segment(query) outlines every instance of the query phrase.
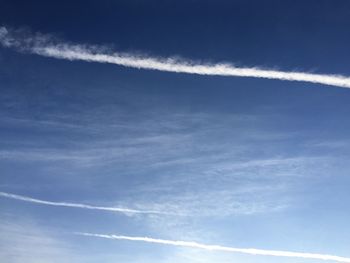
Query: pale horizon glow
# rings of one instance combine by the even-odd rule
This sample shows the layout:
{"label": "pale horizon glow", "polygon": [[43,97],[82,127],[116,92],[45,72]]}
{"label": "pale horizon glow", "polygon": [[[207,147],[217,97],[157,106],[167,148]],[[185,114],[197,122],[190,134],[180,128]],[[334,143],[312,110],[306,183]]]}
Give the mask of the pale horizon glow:
{"label": "pale horizon glow", "polygon": [[346,263],[350,263],[350,258],[343,257],[334,255],[322,254],[307,253],[299,252],[284,251],[274,250],[268,250],[252,248],[240,248],[224,246],[216,245],[210,245],[194,242],[188,241],[174,240],[170,240],[160,239],[148,237],[141,237],[118,235],[95,234],[93,233],[75,233],[75,234],[84,236],[101,238],[119,240],[123,240],[136,241],[174,246],[195,248],[212,251],[218,251],[238,253],[267,256],[286,257],[297,258],[314,259],[334,261],[339,262]]}
{"label": "pale horizon glow", "polygon": [[106,52],[105,48],[85,45],[77,45],[54,41],[50,35],[35,35],[17,36],[5,27],[0,27],[0,42],[4,47],[13,48],[22,52],[48,57],[73,61],[76,60],[90,62],[104,63],[113,64],[126,67],[167,72],[181,73],[203,75],[223,76],[246,77],[272,79],[290,81],[299,81],[340,87],[343,88],[350,88],[350,77],[340,75],[318,74],[303,72],[290,72],[266,69],[262,69],[257,67],[236,67],[232,64],[226,63],[206,64],[208,63],[196,63],[190,60],[170,58],[159,58],[133,55],[133,54],[110,52]]}

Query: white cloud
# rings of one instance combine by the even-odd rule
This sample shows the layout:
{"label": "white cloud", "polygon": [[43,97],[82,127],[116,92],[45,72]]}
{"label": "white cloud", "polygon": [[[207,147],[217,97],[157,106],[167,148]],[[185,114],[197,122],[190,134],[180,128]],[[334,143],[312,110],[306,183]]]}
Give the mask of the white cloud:
{"label": "white cloud", "polygon": [[327,260],[340,262],[345,263],[350,263],[350,258],[343,257],[334,255],[322,254],[308,253],[287,251],[267,250],[252,248],[240,248],[224,246],[216,245],[208,245],[200,243],[187,241],[175,240],[170,240],[160,239],[148,237],[137,237],[117,235],[94,234],[92,233],[76,233],[83,236],[103,238],[109,239],[122,240],[137,241],[151,243],[183,247],[188,247],[206,250],[213,251],[220,251],[227,252],[240,253],[254,255],[272,256],[310,259]]}
{"label": "white cloud", "polygon": [[17,32],[10,31],[4,27],[0,27],[0,43],[5,47],[15,48],[22,51],[53,58],[71,60],[78,60],[90,62],[107,63],[133,68],[155,70],[169,72],[205,75],[230,76],[259,78],[274,79],[292,81],[300,81],[340,87],[345,88],[350,88],[350,78],[345,76],[316,74],[304,72],[291,72],[263,69],[257,67],[247,68],[239,68],[227,63],[211,64],[196,63],[192,61],[172,58],[159,58],[138,56],[131,54],[105,52],[101,47],[82,45],[73,45],[61,42],[53,41],[51,37],[38,34],[34,35],[18,36]]}
{"label": "white cloud", "polygon": [[45,200],[37,199],[25,196],[8,193],[2,192],[0,192],[0,196],[3,197],[16,200],[33,203],[52,206],[68,207],[73,208],[77,208],[93,210],[97,210],[115,212],[126,214],[171,214],[169,211],[169,213],[158,211],[144,210],[140,210],[125,208],[98,206],[94,206],[86,204],[75,203],[61,202],[54,202]]}

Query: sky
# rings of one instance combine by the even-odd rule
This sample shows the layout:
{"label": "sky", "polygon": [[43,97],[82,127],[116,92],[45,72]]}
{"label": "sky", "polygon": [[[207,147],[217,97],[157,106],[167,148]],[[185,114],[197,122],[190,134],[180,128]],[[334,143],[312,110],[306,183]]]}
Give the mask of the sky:
{"label": "sky", "polygon": [[[4,263],[128,262],[133,263],[197,263],[228,262],[251,263],[315,263],[321,260],[350,262],[350,191],[350,134],[350,60],[350,2],[345,0],[187,1],[108,1],[36,1],[0,0],[0,260]],[[305,258],[305,253],[320,255]],[[259,249],[253,253],[245,250],[249,248]],[[285,251],[275,255],[270,251]]]}

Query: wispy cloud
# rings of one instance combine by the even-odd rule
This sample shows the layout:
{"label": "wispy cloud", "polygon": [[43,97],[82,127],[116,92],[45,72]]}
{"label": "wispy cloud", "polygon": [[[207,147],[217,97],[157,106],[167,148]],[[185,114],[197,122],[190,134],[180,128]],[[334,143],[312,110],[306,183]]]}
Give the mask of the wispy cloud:
{"label": "wispy cloud", "polygon": [[[213,216],[222,218],[228,216],[259,214],[269,212],[280,212],[291,206],[295,197],[292,192],[300,178],[323,177],[328,171],[325,165],[333,164],[334,160],[327,156],[311,155],[303,155],[301,150],[297,155],[277,154],[270,149],[270,138],[276,131],[267,129],[267,116],[202,114],[171,112],[158,117],[149,113],[144,120],[130,120],[129,123],[102,121],[89,125],[101,131],[88,137],[88,141],[82,136],[73,141],[68,140],[66,135],[62,140],[68,146],[60,147],[45,144],[40,140],[17,140],[9,145],[8,139],[0,153],[0,160],[4,163],[9,161],[22,162],[42,162],[44,168],[56,162],[61,169],[72,174],[72,178],[78,182],[84,181],[94,188],[98,185],[103,192],[114,192],[116,187],[109,184],[101,185],[101,181],[109,181],[110,168],[113,172],[113,176],[117,174],[130,174],[137,175],[139,179],[131,182],[128,188],[119,189],[119,191],[125,193],[119,203],[114,204],[145,211],[176,211],[176,214],[185,215],[178,218],[151,217],[157,222],[151,224],[158,227],[171,221],[187,221],[188,217],[199,219]],[[28,125],[32,124],[47,132],[46,118],[43,123],[29,120],[25,122],[21,119],[19,123],[15,121],[6,125]],[[251,123],[255,123],[254,130],[261,132],[268,131],[270,135],[267,139],[261,137],[252,139],[251,130]],[[281,139],[273,140],[273,147],[285,148],[288,141]],[[53,176],[57,171],[46,170],[39,177]],[[123,124],[123,129],[111,127],[116,123]],[[63,186],[71,182],[58,177]],[[264,148],[264,154],[257,154],[256,148]],[[54,119],[49,120],[59,127],[61,123]],[[19,190],[3,189],[3,191],[12,193]],[[102,111],[100,115],[111,115],[111,113]],[[90,176],[91,171],[96,171],[97,176]],[[71,135],[71,127],[64,131]],[[76,125],[83,130],[84,125]],[[288,133],[283,133],[288,140]],[[53,139],[57,138],[55,133]]]}
{"label": "wispy cloud", "polygon": [[76,45],[53,40],[52,36],[38,34],[34,35],[27,34],[23,36],[17,32],[9,30],[5,27],[0,27],[0,43],[5,47],[18,49],[18,50],[52,58],[71,60],[78,60],[90,62],[107,63],[133,68],[164,71],[169,72],[206,75],[246,77],[272,79],[291,81],[299,81],[329,85],[345,88],[350,88],[350,77],[338,75],[315,74],[304,72],[289,72],[265,69],[254,67],[236,67],[232,64],[226,63],[211,64],[197,63],[187,60],[172,58],[160,58],[141,56],[123,53],[113,53],[101,47],[84,45]]}
{"label": "wispy cloud", "polygon": [[339,262],[348,263],[350,262],[350,258],[343,257],[334,255],[322,254],[307,253],[286,251],[272,250],[267,250],[252,248],[240,248],[224,246],[216,245],[210,245],[194,242],[186,241],[158,239],[149,237],[138,237],[118,235],[95,234],[93,233],[75,233],[83,236],[120,240],[138,241],[143,242],[175,246],[183,247],[187,247],[200,249],[212,251],[219,251],[239,253],[268,256],[285,257],[297,258],[314,259],[335,261]]}
{"label": "wispy cloud", "polygon": [[75,203],[59,202],[54,202],[45,200],[37,199],[25,196],[8,193],[4,192],[0,192],[0,196],[2,197],[28,202],[45,205],[54,206],[69,207],[74,208],[78,208],[94,210],[98,210],[116,212],[127,214],[169,214],[162,212],[158,211],[144,210],[138,210],[126,208],[109,207],[99,206],[94,206],[86,204]]}
{"label": "wispy cloud", "polygon": [[64,240],[62,234],[58,234],[52,229],[45,227],[41,224],[36,223],[29,219],[20,218],[23,216],[5,216],[1,213],[0,218],[0,256],[1,262],[22,263],[22,262],[31,263],[45,263],[50,262],[54,263],[77,262],[87,262],[85,261],[80,261],[79,256],[73,249],[73,245]]}
{"label": "wispy cloud", "polygon": [[[124,195],[118,197],[118,202],[107,204],[147,211],[175,211],[180,217],[148,217],[153,229],[165,225],[164,229],[169,230],[169,224],[185,224],[190,216],[191,220],[202,220],[212,216],[220,218],[243,215],[283,212],[293,205],[298,196],[293,193],[297,190],[300,191],[300,178],[303,182],[312,178],[319,180],[329,174],[329,167],[333,167],[341,161],[321,153],[305,154],[302,148],[295,151],[296,153],[285,154],[285,149],[289,147],[289,140],[297,135],[271,129],[269,125],[275,116],[264,115],[231,114],[232,115],[173,111],[155,115],[152,112],[144,112],[145,119],[138,116],[138,113],[125,113],[123,118],[115,118],[114,112],[117,112],[117,108],[104,109],[95,111],[97,116],[108,116],[108,119],[85,120],[79,122],[77,116],[72,116],[68,122],[65,116],[43,117],[41,120],[21,118],[19,122],[16,118],[6,122],[4,126],[21,127],[36,131],[45,132],[53,140],[61,139],[60,144],[51,145],[50,140],[41,140],[41,137],[26,139],[26,137],[10,141],[8,138],[0,140],[4,149],[0,150],[0,162],[5,163],[40,164],[35,166],[44,167],[44,170],[35,175],[40,179],[50,177],[58,181],[63,193],[71,185],[71,179],[78,183],[80,187],[85,187],[91,190],[98,187],[101,192],[114,196],[117,188]],[[131,174],[139,179],[128,181],[127,187],[120,187],[121,184],[104,183],[112,180],[125,180]],[[62,127],[63,130],[58,138],[56,133],[52,133],[45,123],[54,123],[55,130]],[[3,188],[3,192],[20,193],[29,189]],[[69,180],[62,176],[54,176],[62,173],[71,173]],[[90,130],[84,130],[85,126],[99,132],[93,133]],[[255,133],[269,134],[255,138]],[[71,136],[78,129],[78,136]],[[76,123],[73,128],[66,124]],[[4,175],[9,178],[13,175],[9,173]],[[114,127],[116,124],[124,127]],[[277,133],[278,139],[273,136]],[[86,185],[80,186],[83,181]]]}

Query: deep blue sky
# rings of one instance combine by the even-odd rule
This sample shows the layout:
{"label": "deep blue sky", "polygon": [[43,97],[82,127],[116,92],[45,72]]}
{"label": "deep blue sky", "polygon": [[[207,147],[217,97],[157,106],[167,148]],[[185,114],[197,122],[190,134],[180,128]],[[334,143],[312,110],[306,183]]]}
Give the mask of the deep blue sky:
{"label": "deep blue sky", "polygon": [[[348,225],[350,218],[349,170],[350,144],[350,90],[308,83],[258,79],[189,75],[123,68],[113,65],[59,60],[21,53],[0,47],[0,191],[49,200],[167,211],[182,215],[142,215],[134,216],[98,211],[88,211],[70,208],[43,206],[4,198],[0,198],[0,260],[5,263],[30,262],[209,262],[295,262],[295,259],[274,258],[209,252],[122,241],[101,240],[75,236],[73,232],[112,233],[194,241],[232,246],[336,254],[349,257],[350,232]],[[22,28],[56,36],[71,43],[105,45],[116,51],[163,57],[178,56],[198,61],[231,62],[238,66],[259,66],[278,69],[350,75],[350,1],[340,1],[63,1],[13,1],[0,1],[0,26]]]}
{"label": "deep blue sky", "polygon": [[349,12],[348,1],[264,1],[150,1],[101,1],[97,4],[93,1],[56,2],[38,1],[25,2],[24,1],[2,1],[1,22],[11,26],[28,26],[34,30],[45,32],[53,32],[75,42],[102,44],[113,44],[120,50],[147,52],[158,55],[181,55],[189,58],[232,61],[245,65],[282,66],[288,69],[303,68],[307,70],[316,69],[327,72],[346,73],[347,63],[343,58],[348,55],[349,27]]}

